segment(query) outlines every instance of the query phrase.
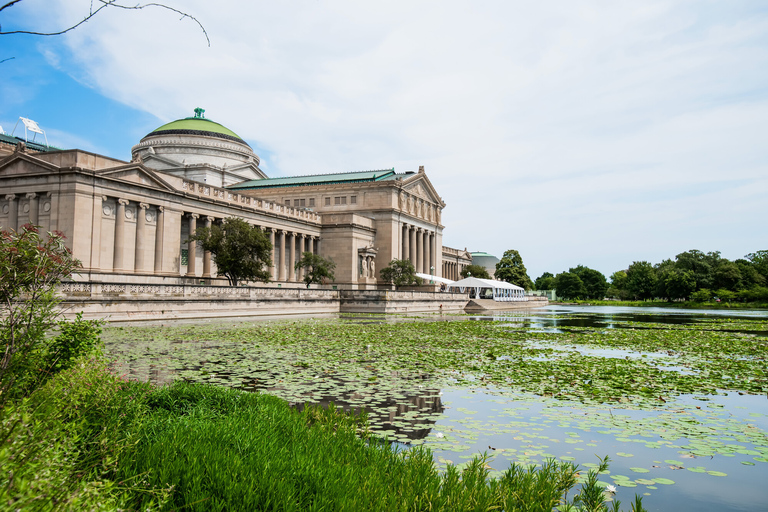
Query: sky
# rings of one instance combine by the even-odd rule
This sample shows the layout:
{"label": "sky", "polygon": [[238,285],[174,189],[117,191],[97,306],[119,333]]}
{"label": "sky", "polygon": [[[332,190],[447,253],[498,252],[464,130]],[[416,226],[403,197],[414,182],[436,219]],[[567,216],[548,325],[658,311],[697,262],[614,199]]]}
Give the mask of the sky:
{"label": "sky", "polygon": [[[380,2],[297,0],[291,2],[216,0],[166,0],[166,4],[193,16],[202,24],[155,6],[139,10],[107,9],[64,36],[0,35],[0,68],[0,126],[9,134],[20,116],[32,118],[45,130],[50,145],[78,148],[129,161],[131,146],[163,123],[193,115],[195,106],[206,109],[206,117],[227,126],[249,143],[261,159],[261,169],[270,177],[393,168],[400,173],[424,165],[429,179],[447,205],[443,213],[444,245],[502,256],[505,250],[518,249],[533,280],[544,272],[556,274],[581,264],[609,275],[637,261],[656,263],[688,250],[717,251],[731,260],[768,247],[768,4],[763,0],[706,0],[398,1]],[[1,30],[57,31],[80,21],[88,14],[91,0],[24,0],[0,13]]]}

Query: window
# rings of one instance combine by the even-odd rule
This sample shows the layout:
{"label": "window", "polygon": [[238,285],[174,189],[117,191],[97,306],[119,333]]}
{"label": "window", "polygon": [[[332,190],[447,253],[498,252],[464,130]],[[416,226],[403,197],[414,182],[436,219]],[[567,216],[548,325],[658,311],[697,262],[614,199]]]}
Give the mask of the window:
{"label": "window", "polygon": [[294,202],[294,207],[305,207],[306,205],[306,199],[295,199]]}
{"label": "window", "polygon": [[290,207],[291,205],[291,201],[290,199],[286,199],[285,201],[285,205]]}
{"label": "window", "polygon": [[354,196],[350,196],[350,204],[357,204],[357,200],[356,196],[352,195]]}
{"label": "window", "polygon": [[341,203],[341,197],[337,196],[334,199],[334,204],[336,205],[340,205]]}
{"label": "window", "polygon": [[309,207],[314,207],[315,205],[315,198],[310,198],[309,201]]}
{"label": "window", "polygon": [[330,206],[331,202],[331,198],[330,197],[326,197],[325,200],[325,206]]}

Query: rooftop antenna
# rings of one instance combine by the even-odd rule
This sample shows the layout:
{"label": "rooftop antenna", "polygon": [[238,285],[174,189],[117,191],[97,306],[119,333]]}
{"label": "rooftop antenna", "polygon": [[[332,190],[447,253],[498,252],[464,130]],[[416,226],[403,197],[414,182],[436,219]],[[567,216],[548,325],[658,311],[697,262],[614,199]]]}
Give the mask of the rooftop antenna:
{"label": "rooftop antenna", "polygon": [[19,121],[23,122],[25,132],[24,139],[26,143],[29,143],[28,136],[28,131],[34,133],[32,142],[35,143],[36,134],[42,134],[45,139],[45,146],[49,147],[46,134],[44,130],[42,130],[36,122],[30,119],[22,117],[19,117],[19,119],[14,127],[14,129],[11,134],[13,136],[17,127],[18,127]]}

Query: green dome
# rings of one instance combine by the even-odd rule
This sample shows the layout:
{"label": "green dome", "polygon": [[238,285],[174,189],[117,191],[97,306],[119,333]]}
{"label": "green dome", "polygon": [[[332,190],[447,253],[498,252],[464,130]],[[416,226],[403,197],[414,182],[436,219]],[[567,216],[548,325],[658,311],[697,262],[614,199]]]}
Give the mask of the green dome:
{"label": "green dome", "polygon": [[196,113],[195,117],[189,117],[171,122],[161,126],[149,133],[145,138],[157,135],[198,135],[214,137],[222,139],[235,141],[247,145],[244,140],[231,130],[220,124],[203,117],[204,110],[200,109],[195,109]]}

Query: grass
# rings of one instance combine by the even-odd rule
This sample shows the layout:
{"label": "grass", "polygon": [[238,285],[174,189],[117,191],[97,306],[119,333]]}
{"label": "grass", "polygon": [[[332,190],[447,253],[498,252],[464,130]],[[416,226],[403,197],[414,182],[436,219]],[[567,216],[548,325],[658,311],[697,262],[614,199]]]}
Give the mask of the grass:
{"label": "grass", "polygon": [[306,407],[300,412],[278,398],[207,385],[178,382],[162,389],[123,380],[108,371],[100,360],[88,360],[58,375],[24,402],[8,406],[2,410],[0,461],[4,473],[0,493],[0,501],[6,508],[30,510],[272,510],[276,511],[459,510],[551,511],[556,505],[570,511],[578,502],[592,510],[605,510],[606,493],[588,480],[569,500],[568,494],[576,484],[577,468],[570,463],[549,461],[538,468],[513,465],[500,479],[489,478],[485,457],[477,457],[460,472],[454,465],[439,473],[430,451],[422,447],[400,452],[369,434],[365,416],[352,416],[334,408]]}

